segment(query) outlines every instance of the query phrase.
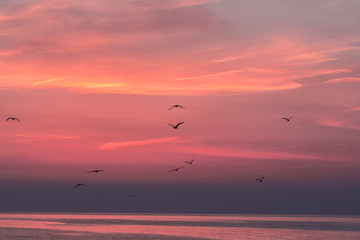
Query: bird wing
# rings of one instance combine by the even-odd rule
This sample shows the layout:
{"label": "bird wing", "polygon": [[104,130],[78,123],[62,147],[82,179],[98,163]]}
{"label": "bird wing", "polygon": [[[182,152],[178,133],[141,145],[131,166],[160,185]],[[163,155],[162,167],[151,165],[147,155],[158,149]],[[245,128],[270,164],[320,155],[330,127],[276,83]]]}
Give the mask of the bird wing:
{"label": "bird wing", "polygon": [[11,119],[11,118],[10,117],[5,120],[7,121]]}
{"label": "bird wing", "polygon": [[176,168],[169,171],[167,172],[171,172],[176,171],[184,167],[185,166],[181,166],[181,167]]}
{"label": "bird wing", "polygon": [[168,109],[169,110],[170,110],[175,106],[173,106]]}
{"label": "bird wing", "polygon": [[174,125],[169,123],[170,126],[175,127]]}
{"label": "bird wing", "polygon": [[73,189],[74,189],[80,186],[88,186],[84,184],[78,184],[73,187]]}
{"label": "bird wing", "polygon": [[17,118],[13,119],[16,120],[19,122],[21,121]]}
{"label": "bird wing", "polygon": [[192,162],[196,159],[194,159],[190,161],[185,161],[185,163],[192,164]]}
{"label": "bird wing", "polygon": [[176,127],[177,127],[185,122],[181,122],[177,124]]}
{"label": "bird wing", "polygon": [[181,108],[186,109],[182,106],[178,106]]}

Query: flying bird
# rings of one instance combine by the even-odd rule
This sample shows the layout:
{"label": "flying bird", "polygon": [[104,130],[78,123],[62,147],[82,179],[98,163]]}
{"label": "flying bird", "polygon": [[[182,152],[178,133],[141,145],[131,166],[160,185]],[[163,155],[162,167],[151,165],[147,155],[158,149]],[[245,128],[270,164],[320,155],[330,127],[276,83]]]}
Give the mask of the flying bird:
{"label": "flying bird", "polygon": [[181,123],[177,123],[174,127],[174,125],[169,123],[169,125],[170,125],[175,129],[177,129],[179,125],[183,124],[185,122],[179,122]]}
{"label": "flying bird", "polygon": [[19,119],[15,117],[10,117],[6,119],[6,121],[11,120],[16,120],[20,123]]}
{"label": "flying bird", "polygon": [[167,172],[172,172],[177,171],[185,166],[181,166],[181,167],[176,168],[169,171]]}
{"label": "flying bird", "polygon": [[259,180],[259,178],[255,179],[255,181],[259,181],[261,184],[263,181],[264,177],[260,178]]}
{"label": "flying bird", "polygon": [[190,160],[192,161],[185,161],[185,163],[187,163],[191,165],[193,162],[194,161],[196,160],[194,159]]}
{"label": "flying bird", "polygon": [[97,170],[93,170],[86,172],[89,173],[93,173],[91,172],[97,173],[102,172],[105,170],[101,170],[95,169]]}
{"label": "flying bird", "polygon": [[88,186],[84,184],[78,184],[74,186],[73,189],[73,190],[78,187],[83,186]]}
{"label": "flying bird", "polygon": [[185,109],[183,106],[179,105],[174,105],[167,110],[171,110],[173,108],[178,108],[176,107],[180,108]]}
{"label": "flying bird", "polygon": [[292,115],[290,118],[284,118],[286,117],[281,118],[289,122],[293,117]]}

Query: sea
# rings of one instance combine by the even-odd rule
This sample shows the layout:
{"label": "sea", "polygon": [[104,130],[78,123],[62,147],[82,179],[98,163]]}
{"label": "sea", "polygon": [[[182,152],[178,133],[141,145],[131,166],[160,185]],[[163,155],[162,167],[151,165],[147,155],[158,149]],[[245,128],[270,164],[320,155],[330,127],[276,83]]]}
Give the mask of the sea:
{"label": "sea", "polygon": [[229,240],[245,239],[256,240],[279,239],[299,239],[303,240],[312,239],[337,240],[360,239],[360,216],[275,215],[228,215],[206,214],[106,214],[84,213],[2,213],[0,217],[0,239],[17,239],[21,240],[40,239],[59,239],[69,240],[78,239],[89,240],[98,239],[105,240],[109,239],[130,240]]}

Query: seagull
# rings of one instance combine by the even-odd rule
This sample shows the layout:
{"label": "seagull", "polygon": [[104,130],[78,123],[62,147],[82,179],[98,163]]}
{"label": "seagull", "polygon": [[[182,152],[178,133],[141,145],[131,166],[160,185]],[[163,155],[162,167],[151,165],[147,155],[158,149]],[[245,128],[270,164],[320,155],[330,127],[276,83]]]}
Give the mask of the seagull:
{"label": "seagull", "polygon": [[194,161],[196,160],[194,159],[193,159],[189,162],[190,161],[185,161],[185,163],[187,163],[191,165],[193,162]]}
{"label": "seagull", "polygon": [[181,167],[176,168],[169,171],[167,172],[172,172],[177,171],[185,166],[181,166]]}
{"label": "seagull", "polygon": [[286,118],[284,117],[281,119],[287,120],[285,121],[290,121],[293,117],[292,115],[290,118]]}
{"label": "seagull", "polygon": [[261,184],[263,181],[264,177],[260,178],[262,179],[257,179],[259,178],[255,179],[255,181],[259,181]]}
{"label": "seagull", "polygon": [[20,123],[19,119],[15,117],[10,117],[6,119],[6,121],[11,120],[16,120]]}
{"label": "seagull", "polygon": [[78,187],[81,186],[88,186],[84,184],[78,184],[74,186],[73,189],[73,190]]}
{"label": "seagull", "polygon": [[174,105],[167,110],[170,110],[175,107],[177,107],[185,109],[183,106],[179,105]]}
{"label": "seagull", "polygon": [[174,125],[169,123],[169,125],[170,125],[175,129],[177,129],[179,125],[183,124],[185,122],[181,122],[179,123],[174,126]]}
{"label": "seagull", "polygon": [[92,172],[96,173],[103,172],[105,170],[100,170],[96,169],[98,170],[93,170],[86,172],[88,173],[92,173]]}

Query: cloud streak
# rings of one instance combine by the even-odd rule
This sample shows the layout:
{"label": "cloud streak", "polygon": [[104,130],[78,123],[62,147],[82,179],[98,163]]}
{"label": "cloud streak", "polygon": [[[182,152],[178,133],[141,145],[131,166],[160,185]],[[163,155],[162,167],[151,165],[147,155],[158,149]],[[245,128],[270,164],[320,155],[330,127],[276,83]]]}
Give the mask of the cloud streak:
{"label": "cloud streak", "polygon": [[140,146],[154,144],[172,142],[177,142],[179,139],[179,137],[169,137],[167,138],[159,138],[144,140],[131,141],[113,142],[108,142],[100,145],[99,148],[99,149],[104,150],[110,150],[115,148],[124,147]]}
{"label": "cloud streak", "polygon": [[334,83],[349,82],[360,82],[360,77],[344,77],[340,78],[336,78],[325,81],[324,83]]}
{"label": "cloud streak", "polygon": [[199,76],[186,77],[174,79],[174,81],[179,81],[195,79],[207,78],[219,76],[228,75],[236,73],[243,71],[244,70],[239,69],[237,70],[233,70],[221,72],[210,74],[203,75]]}
{"label": "cloud streak", "polygon": [[52,82],[59,81],[67,78],[65,77],[61,78],[54,78],[42,81],[36,82],[33,84],[36,85]]}
{"label": "cloud streak", "polygon": [[224,147],[216,147],[197,146],[193,147],[185,147],[181,148],[181,151],[190,152],[195,152],[200,155],[211,156],[229,157],[233,158],[254,159],[311,159],[321,159],[320,157],[316,156],[307,155],[303,154],[289,153],[277,151],[263,151],[255,149],[236,149]]}

